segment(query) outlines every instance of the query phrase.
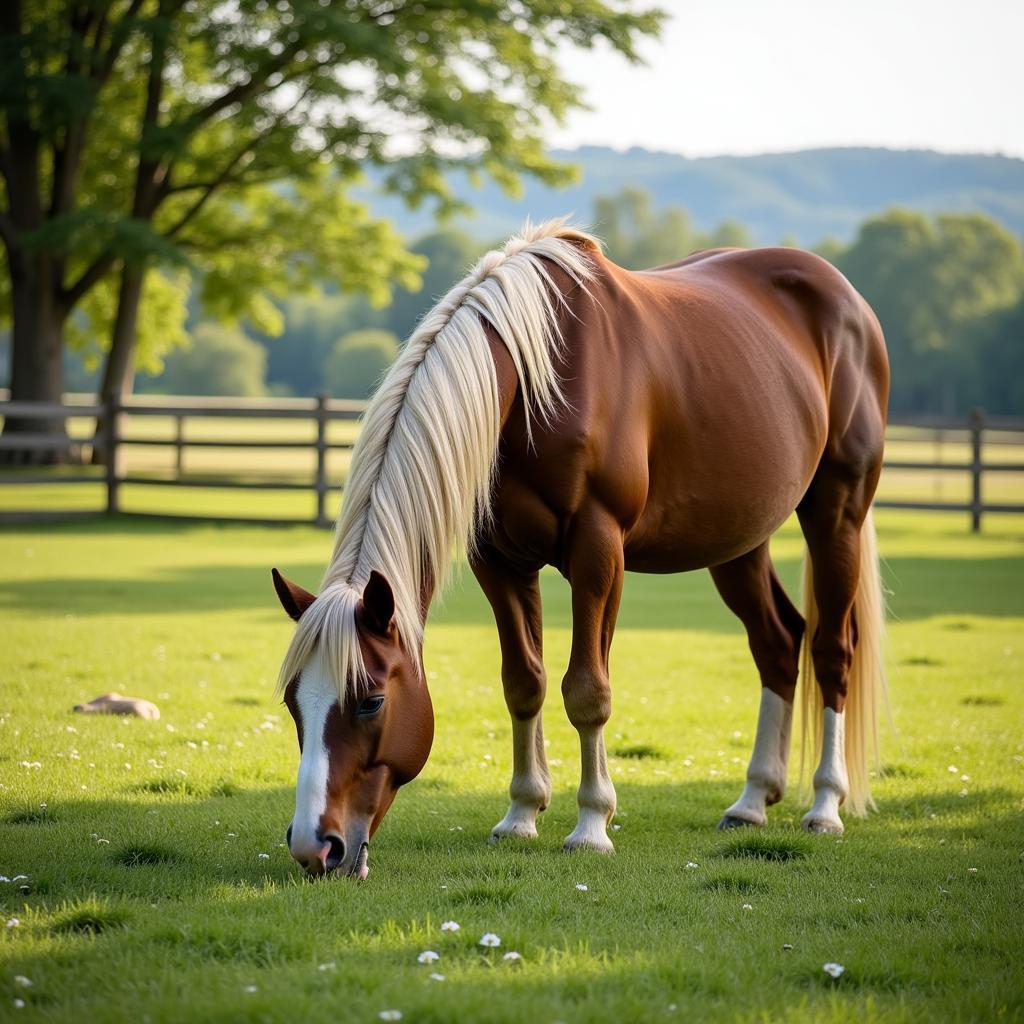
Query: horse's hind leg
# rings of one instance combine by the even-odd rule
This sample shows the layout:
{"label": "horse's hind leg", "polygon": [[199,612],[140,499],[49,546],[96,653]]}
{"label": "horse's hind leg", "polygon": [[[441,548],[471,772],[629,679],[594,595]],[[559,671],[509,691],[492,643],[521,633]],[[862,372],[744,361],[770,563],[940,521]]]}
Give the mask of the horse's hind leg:
{"label": "horse's hind leg", "polygon": [[[840,833],[845,830],[838,811],[850,793],[846,746],[847,742],[846,713],[848,690],[858,646],[858,629],[854,609],[863,570],[876,572],[876,566],[866,567],[862,560],[862,532],[878,478],[881,448],[879,443],[877,459],[868,459],[863,466],[824,460],[797,511],[808,547],[817,621],[811,641],[811,656],[822,700],[821,756],[813,777],[814,802],[802,825],[812,832]],[[852,739],[859,746],[863,740],[859,717],[853,722]]]}
{"label": "horse's hind leg", "polygon": [[550,803],[551,786],[544,748],[541,711],[546,689],[546,677],[542,657],[542,627],[541,604],[537,572],[518,572],[485,552],[471,560],[473,570],[492,607],[497,625],[502,655],[502,679],[505,697],[512,721],[513,745],[513,773],[510,788],[511,803],[505,816],[491,831],[494,840],[507,836],[537,837],[536,818]]}
{"label": "horse's hind leg", "polygon": [[762,686],[757,733],[743,791],[738,800],[725,811],[718,829],[766,825],[766,807],[781,800],[786,786],[794,699],[804,621],[785,593],[774,571],[766,542],[753,551],[730,562],[711,568],[711,575],[724,601],[743,623],[747,631],[750,649],[761,678]]}

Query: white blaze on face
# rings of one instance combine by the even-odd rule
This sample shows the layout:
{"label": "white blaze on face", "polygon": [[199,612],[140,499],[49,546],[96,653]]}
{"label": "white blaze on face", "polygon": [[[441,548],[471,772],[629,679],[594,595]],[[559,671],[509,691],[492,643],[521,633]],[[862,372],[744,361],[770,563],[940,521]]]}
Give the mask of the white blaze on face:
{"label": "white blaze on face", "polygon": [[317,835],[321,817],[326,808],[329,759],[324,739],[325,724],[331,708],[338,703],[337,690],[324,669],[318,652],[302,672],[297,688],[296,703],[301,719],[303,742],[296,791],[296,807],[292,825],[291,845],[295,849],[320,845]]}

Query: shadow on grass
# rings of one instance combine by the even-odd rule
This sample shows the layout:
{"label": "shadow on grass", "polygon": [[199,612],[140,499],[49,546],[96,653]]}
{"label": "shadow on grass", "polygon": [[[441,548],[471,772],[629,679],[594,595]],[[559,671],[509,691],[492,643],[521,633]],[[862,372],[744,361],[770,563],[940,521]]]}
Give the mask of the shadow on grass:
{"label": "shadow on grass", "polygon": [[[189,565],[132,578],[0,580],[0,610],[71,613],[84,617],[112,614],[153,614],[250,610],[280,616],[270,579],[270,565],[280,564],[287,575],[308,588],[316,588],[323,564],[287,563],[285,550],[267,551],[266,564],[250,568],[233,565]],[[892,615],[902,622],[942,615],[1024,616],[1024,590],[1018,583],[1024,576],[1024,557],[961,559],[896,557],[889,560],[886,571]],[[670,575],[627,575],[618,623],[620,630],[677,629],[736,634],[743,630],[723,604],[705,572]],[[491,610],[467,569],[431,614],[432,624],[494,626]],[[565,629],[572,626],[569,587],[553,570],[541,574],[545,626]],[[779,559],[776,566],[791,595],[798,594],[799,559]],[[971,623],[953,623],[948,628],[971,629]]]}

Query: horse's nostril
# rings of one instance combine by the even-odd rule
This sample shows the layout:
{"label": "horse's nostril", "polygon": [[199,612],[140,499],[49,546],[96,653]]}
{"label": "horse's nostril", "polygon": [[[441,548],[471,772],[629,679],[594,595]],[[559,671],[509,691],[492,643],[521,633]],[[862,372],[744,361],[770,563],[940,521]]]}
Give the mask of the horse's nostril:
{"label": "horse's nostril", "polygon": [[323,840],[329,844],[330,848],[325,863],[325,870],[332,871],[340,867],[344,859],[345,847],[343,840],[338,836],[332,833],[328,833],[323,836]]}

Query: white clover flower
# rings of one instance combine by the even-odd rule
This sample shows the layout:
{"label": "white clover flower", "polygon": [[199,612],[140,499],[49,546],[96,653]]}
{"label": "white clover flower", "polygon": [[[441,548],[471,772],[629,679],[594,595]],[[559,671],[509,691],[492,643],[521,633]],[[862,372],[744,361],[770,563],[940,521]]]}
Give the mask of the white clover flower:
{"label": "white clover flower", "polygon": [[270,855],[266,853],[258,853],[258,860],[270,860]]}
{"label": "white clover flower", "polygon": [[27,988],[33,986],[33,983],[28,977],[21,975],[15,975],[13,979],[14,984],[16,987]]}
{"label": "white clover flower", "polygon": [[520,961],[522,958],[520,953],[516,951],[507,951],[503,956],[503,960],[508,961]]}
{"label": "white clover flower", "polygon": [[442,932],[457,932],[460,928],[460,924],[453,920],[442,922],[440,928]]}
{"label": "white clover flower", "polygon": [[258,990],[257,985],[248,985],[243,987],[243,991],[249,994],[255,994]]}
{"label": "white clover flower", "polygon": [[19,919],[12,917],[6,921],[6,926],[9,930],[20,926],[21,923]]}
{"label": "white clover flower", "polygon": [[685,865],[686,869],[695,869],[699,867],[698,863],[690,861]]}
{"label": "white clover flower", "polygon": [[431,980],[435,981],[440,982],[445,980],[445,976],[442,974],[436,972],[432,972],[429,976]]}
{"label": "white clover flower", "polygon": [[381,1011],[378,1015],[379,1019],[386,1021],[397,1021],[402,1019],[402,1014],[400,1010],[396,1009],[388,1009]]}
{"label": "white clover flower", "polygon": [[753,909],[752,905],[748,903],[744,903],[741,909],[745,911],[752,911]]}
{"label": "white clover flower", "polygon": [[336,969],[336,962],[326,962],[318,965],[318,971],[324,972]]}
{"label": "white clover flower", "polygon": [[978,872],[978,868],[976,867],[970,867],[967,869],[969,874],[977,874]]}
{"label": "white clover flower", "polygon": [[501,940],[499,936],[493,933],[485,933],[479,941],[479,945],[489,948],[495,948],[501,945]]}
{"label": "white clover flower", "polygon": [[19,1009],[23,1009],[26,1005],[24,1000],[20,998],[15,998],[13,1001],[14,1008]]}
{"label": "white clover flower", "polygon": [[588,891],[588,884],[578,882],[574,887],[578,890],[584,892]]}
{"label": "white clover flower", "polygon": [[417,962],[421,964],[428,964],[433,963],[440,959],[440,955],[438,952],[431,950],[427,950],[420,953],[417,957]]}
{"label": "white clover flower", "polygon": [[834,979],[838,979],[845,971],[845,967],[839,963],[829,962],[823,965],[823,969],[828,975]]}

